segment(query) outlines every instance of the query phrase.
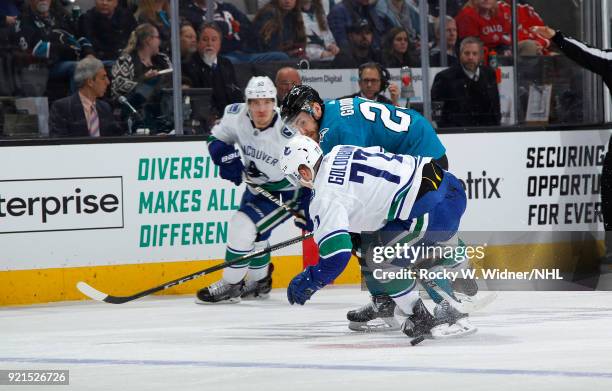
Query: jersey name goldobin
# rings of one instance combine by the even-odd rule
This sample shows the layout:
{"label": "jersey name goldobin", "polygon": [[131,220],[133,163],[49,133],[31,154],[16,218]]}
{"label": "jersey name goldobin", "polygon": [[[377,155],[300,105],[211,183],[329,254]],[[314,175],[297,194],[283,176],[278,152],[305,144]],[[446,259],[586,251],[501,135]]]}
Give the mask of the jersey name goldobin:
{"label": "jersey name goldobin", "polygon": [[421,184],[423,166],[432,158],[385,153],[381,147],[362,148],[348,145],[340,145],[333,148],[331,152],[324,157],[314,182],[314,196],[310,205],[310,214],[315,225],[314,236],[320,248],[325,241],[342,233],[350,232],[375,231],[383,227],[387,222],[398,218],[407,220]]}

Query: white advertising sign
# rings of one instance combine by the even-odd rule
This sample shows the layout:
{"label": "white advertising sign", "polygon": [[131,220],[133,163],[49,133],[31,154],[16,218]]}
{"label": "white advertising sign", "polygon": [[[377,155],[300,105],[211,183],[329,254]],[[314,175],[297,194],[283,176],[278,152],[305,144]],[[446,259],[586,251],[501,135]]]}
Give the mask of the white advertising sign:
{"label": "white advertising sign", "polygon": [[601,168],[610,136],[610,130],[588,131],[455,134],[445,134],[440,137],[447,148],[450,170],[464,183],[468,200],[467,210],[462,220],[461,229],[468,231],[591,231],[602,230],[601,201]]}
{"label": "white advertising sign", "polygon": [[35,179],[9,180],[0,181],[0,233],[20,233],[50,231],[99,229],[110,228],[123,228],[123,198],[122,177],[96,177]]}
{"label": "white advertising sign", "polygon": [[[13,168],[0,172],[0,270],[9,270],[190,260],[224,259],[230,219],[239,207],[244,186],[237,188],[231,183],[216,176],[216,167],[209,158],[205,142],[157,142],[151,143],[99,144],[1,147],[0,166]],[[300,235],[290,219],[282,229],[277,229],[269,242],[274,243]],[[280,255],[301,255],[301,245],[295,245],[274,253]]]}
{"label": "white advertising sign", "polygon": [[[0,173],[0,270],[8,270],[189,260],[221,259],[224,255],[229,220],[239,205],[243,189],[217,177],[203,142],[172,142],[1,147],[0,167],[13,167]],[[465,231],[602,231],[601,202],[601,168],[611,130],[585,131],[452,134],[440,136],[446,146],[451,171],[462,181],[466,189],[468,205],[460,227]],[[300,234],[289,219],[269,240],[273,244]],[[300,255],[302,246],[295,244],[277,255]]]}

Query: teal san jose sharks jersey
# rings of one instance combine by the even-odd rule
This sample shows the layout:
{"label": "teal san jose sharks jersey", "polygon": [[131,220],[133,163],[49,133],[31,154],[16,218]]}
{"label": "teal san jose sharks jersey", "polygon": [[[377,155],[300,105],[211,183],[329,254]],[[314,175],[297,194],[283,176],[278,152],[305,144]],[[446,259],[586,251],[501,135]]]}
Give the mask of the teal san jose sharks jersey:
{"label": "teal san jose sharks jersey", "polygon": [[357,97],[328,101],[325,105],[324,113],[320,126],[321,146],[324,153],[329,153],[335,145],[353,145],[363,147],[379,146],[392,153],[433,157],[438,159],[444,155],[446,151],[431,124],[421,115],[416,111]]}

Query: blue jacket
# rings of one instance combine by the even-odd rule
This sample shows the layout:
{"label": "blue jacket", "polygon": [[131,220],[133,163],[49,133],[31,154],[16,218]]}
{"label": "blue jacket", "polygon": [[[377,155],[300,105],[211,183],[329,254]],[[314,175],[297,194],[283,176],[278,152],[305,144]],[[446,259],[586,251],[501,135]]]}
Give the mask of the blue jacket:
{"label": "blue jacket", "polygon": [[363,6],[356,4],[356,0],[344,0],[343,2],[335,5],[330,11],[327,18],[329,27],[332,32],[337,44],[341,48],[345,48],[349,46],[348,33],[348,28],[360,19],[367,19],[373,31],[373,48],[377,49],[381,48],[382,38],[386,32],[390,30],[393,26],[390,20],[386,17],[378,14],[374,5]]}

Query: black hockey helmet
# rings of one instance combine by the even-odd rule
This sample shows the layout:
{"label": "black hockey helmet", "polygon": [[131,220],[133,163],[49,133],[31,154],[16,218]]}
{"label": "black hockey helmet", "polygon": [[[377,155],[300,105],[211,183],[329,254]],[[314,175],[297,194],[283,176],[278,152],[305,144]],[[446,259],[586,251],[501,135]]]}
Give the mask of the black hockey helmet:
{"label": "black hockey helmet", "polygon": [[316,102],[323,106],[323,101],[315,89],[307,85],[299,85],[293,87],[283,100],[281,104],[281,117],[285,123],[290,121],[302,111],[310,113],[311,111],[311,103]]}

